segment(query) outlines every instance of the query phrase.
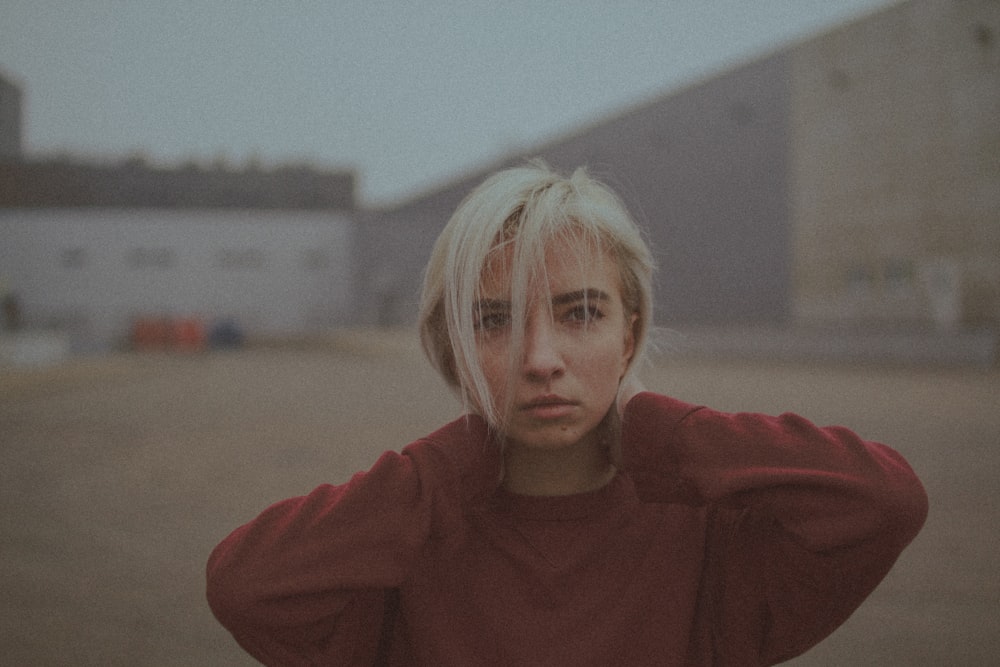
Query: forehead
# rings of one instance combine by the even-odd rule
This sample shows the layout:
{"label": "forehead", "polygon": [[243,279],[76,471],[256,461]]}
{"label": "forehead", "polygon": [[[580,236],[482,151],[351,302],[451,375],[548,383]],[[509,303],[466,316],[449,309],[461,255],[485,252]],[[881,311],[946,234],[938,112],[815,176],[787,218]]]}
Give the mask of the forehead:
{"label": "forehead", "polygon": [[480,289],[484,296],[509,298],[513,284],[523,285],[532,294],[543,292],[554,294],[586,288],[598,288],[610,295],[619,296],[620,286],[618,267],[611,253],[599,244],[573,236],[552,239],[546,242],[542,251],[533,256],[526,255],[520,266],[515,265],[515,250],[513,245],[508,243],[494,249],[487,260],[480,283]]}

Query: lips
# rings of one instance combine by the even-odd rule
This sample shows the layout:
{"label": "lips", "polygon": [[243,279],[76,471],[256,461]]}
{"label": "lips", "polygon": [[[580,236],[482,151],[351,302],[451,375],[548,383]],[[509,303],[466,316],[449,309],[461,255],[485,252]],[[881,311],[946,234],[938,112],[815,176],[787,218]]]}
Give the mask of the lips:
{"label": "lips", "polygon": [[519,410],[534,418],[541,419],[555,419],[567,416],[573,412],[579,404],[576,401],[556,395],[545,395],[530,400],[520,405]]}

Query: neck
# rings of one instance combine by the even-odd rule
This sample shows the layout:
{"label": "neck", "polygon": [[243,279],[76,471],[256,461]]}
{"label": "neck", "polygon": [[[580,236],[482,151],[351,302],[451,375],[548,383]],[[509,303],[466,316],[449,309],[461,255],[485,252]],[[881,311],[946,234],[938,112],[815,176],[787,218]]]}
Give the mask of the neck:
{"label": "neck", "polygon": [[508,442],[504,452],[505,469],[503,486],[510,492],[524,495],[547,496],[568,495],[593,491],[606,485],[615,475],[616,469],[609,461],[607,452],[596,442],[582,442],[570,447],[550,449],[527,447]]}

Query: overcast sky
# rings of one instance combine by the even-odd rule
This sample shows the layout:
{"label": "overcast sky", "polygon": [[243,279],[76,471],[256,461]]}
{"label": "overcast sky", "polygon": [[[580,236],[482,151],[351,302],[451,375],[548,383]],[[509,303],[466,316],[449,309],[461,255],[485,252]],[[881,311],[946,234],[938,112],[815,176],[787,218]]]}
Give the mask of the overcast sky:
{"label": "overcast sky", "polygon": [[0,69],[25,88],[25,146],[35,157],[62,152],[89,159],[117,159],[139,153],[160,164],[223,159],[239,167],[254,158],[264,165],[306,161],[324,167],[351,167],[358,171],[360,197],[366,205],[390,203],[439,184],[468,169],[743,62],[865,14],[897,3],[893,0],[507,0],[503,2],[336,0],[291,2],[131,0],[0,0]]}

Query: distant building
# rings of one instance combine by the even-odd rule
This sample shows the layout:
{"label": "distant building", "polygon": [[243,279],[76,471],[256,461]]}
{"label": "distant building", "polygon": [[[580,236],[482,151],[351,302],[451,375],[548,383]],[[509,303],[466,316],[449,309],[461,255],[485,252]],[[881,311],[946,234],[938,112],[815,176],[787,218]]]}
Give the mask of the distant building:
{"label": "distant building", "polygon": [[20,159],[22,155],[22,89],[0,71],[0,162]]}
{"label": "distant building", "polygon": [[1000,319],[1000,5],[996,1],[911,0],[650,102],[486,168],[391,210],[370,213],[360,228],[362,320],[390,324],[409,322],[415,318],[421,272],[435,237],[463,197],[490,172],[536,155],[565,171],[584,164],[618,190],[646,231],[659,264],[656,311],[661,325],[744,324],[918,328],[999,327]]}
{"label": "distant building", "polygon": [[374,270],[363,284],[374,292],[363,300],[383,322],[413,318],[420,272],[436,236],[463,197],[491,171],[537,155],[564,172],[584,164],[622,196],[647,233],[659,265],[656,309],[662,322],[692,322],[775,321],[787,318],[791,295],[787,177],[787,57],[780,54],[672,94],[526,152],[525,156],[506,161],[377,217],[362,227],[364,265]]}
{"label": "distant building", "polygon": [[148,165],[141,159],[133,159],[118,164],[104,165],[61,159],[57,160],[0,163],[0,208],[95,207],[128,208],[235,208],[313,210],[321,209],[351,211],[355,209],[355,175],[348,171],[336,172],[322,171],[306,166],[285,166],[267,170],[252,168],[236,170],[223,166],[204,168],[193,163],[179,168],[161,168]]}
{"label": "distant building", "polygon": [[1000,5],[995,0],[909,0],[525,151],[391,209],[358,211],[354,197],[354,173],[307,169],[155,168],[138,159],[115,165],[25,160],[20,153],[20,91],[0,79],[3,151],[0,155],[0,291],[15,293],[24,326],[55,326],[70,331],[81,346],[109,346],[126,339],[138,319],[195,315],[209,322],[232,318],[250,334],[298,335],[344,324],[402,325],[414,322],[424,266],[437,235],[464,196],[490,172],[538,155],[565,172],[583,164],[620,193],[648,236],[659,266],[655,306],[659,325],[758,325],[824,330],[841,325],[863,330],[999,330],[1000,314]]}
{"label": "distant building", "polygon": [[791,310],[797,320],[808,322],[855,322],[894,326],[984,327],[1000,325],[1000,3],[992,0],[912,0],[820,36],[791,50],[789,128],[790,215],[794,222],[791,242],[793,270]]}
{"label": "distant building", "polygon": [[77,350],[101,350],[129,344],[138,326],[191,320],[200,324],[206,336],[222,325],[246,336],[303,336],[353,322],[356,308],[353,300],[355,216],[354,175],[350,172],[326,172],[303,167],[235,171],[223,168],[155,169],[137,161],[108,166],[62,161],[0,162],[0,290],[15,298],[24,327],[65,331]]}
{"label": "distant building", "polygon": [[248,337],[299,337],[353,322],[354,221],[349,211],[242,208],[88,207],[84,208],[29,208],[0,210],[0,278],[19,301],[24,328],[61,330],[69,335],[75,350],[104,350],[128,345],[136,327],[145,322],[190,319],[200,322],[206,334],[221,326],[232,326]]}

